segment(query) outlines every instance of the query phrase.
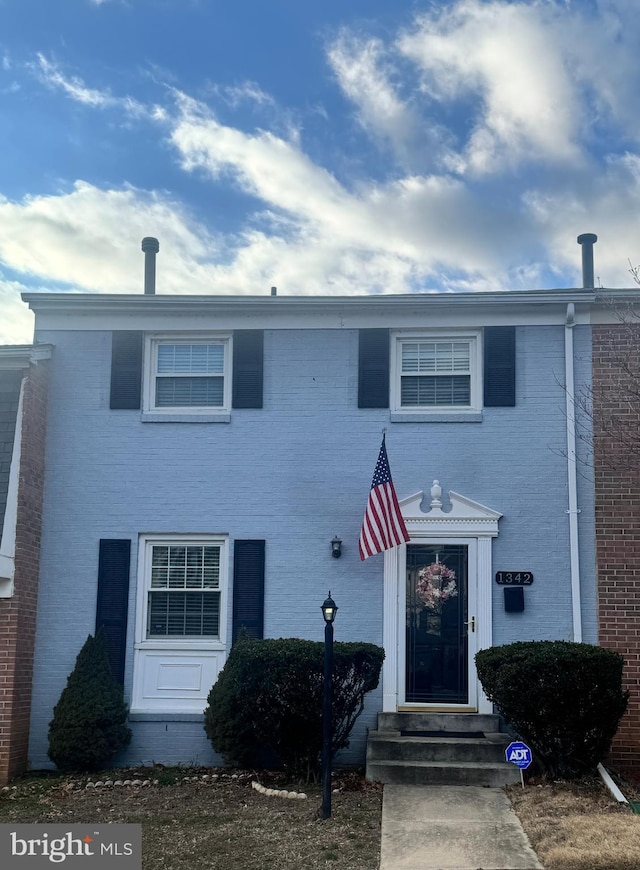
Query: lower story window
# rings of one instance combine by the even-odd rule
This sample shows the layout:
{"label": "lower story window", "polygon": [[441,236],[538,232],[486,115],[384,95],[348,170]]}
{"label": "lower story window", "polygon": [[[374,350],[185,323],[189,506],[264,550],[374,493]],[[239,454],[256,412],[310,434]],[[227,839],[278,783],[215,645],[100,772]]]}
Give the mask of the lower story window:
{"label": "lower story window", "polygon": [[198,544],[174,544],[168,545],[152,544],[150,589],[148,595],[146,638],[175,637],[199,637],[220,638],[220,564],[221,546]]}
{"label": "lower story window", "polygon": [[202,712],[206,705],[207,696],[226,660],[226,643],[228,568],[228,541],[225,536],[179,535],[144,535],[140,537],[136,632],[131,709],[135,712]]}

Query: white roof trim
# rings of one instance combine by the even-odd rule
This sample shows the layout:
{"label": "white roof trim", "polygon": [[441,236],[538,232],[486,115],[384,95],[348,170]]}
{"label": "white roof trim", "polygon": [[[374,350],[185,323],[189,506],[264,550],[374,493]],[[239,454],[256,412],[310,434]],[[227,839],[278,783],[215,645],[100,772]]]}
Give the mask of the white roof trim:
{"label": "white roof trim", "polygon": [[345,309],[397,309],[423,307],[482,307],[500,305],[513,306],[548,304],[590,303],[595,300],[595,291],[587,289],[547,290],[452,293],[379,294],[346,296],[317,296],[219,295],[129,294],[25,292],[21,298],[35,311],[116,311],[123,310],[147,313],[179,308],[188,311],[207,309],[237,311],[249,308],[273,312],[296,310],[308,311]]}
{"label": "white roof trim", "polygon": [[41,360],[51,358],[52,354],[53,345],[44,343],[32,345],[8,345],[0,346],[0,370],[17,370],[26,369],[32,363],[36,363]]}

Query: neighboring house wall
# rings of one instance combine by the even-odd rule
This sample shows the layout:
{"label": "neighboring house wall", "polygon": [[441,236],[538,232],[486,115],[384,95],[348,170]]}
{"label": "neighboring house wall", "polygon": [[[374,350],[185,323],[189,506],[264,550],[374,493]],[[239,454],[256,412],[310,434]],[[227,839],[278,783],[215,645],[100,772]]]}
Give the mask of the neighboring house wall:
{"label": "neighboring house wall", "polygon": [[23,375],[21,369],[0,371],[0,536],[2,532],[9,488],[9,482],[14,442],[14,437],[21,385]]}
{"label": "neighboring house wall", "polygon": [[[622,413],[640,429],[640,401],[637,397],[639,382],[637,376],[629,380],[620,363],[627,357],[634,362],[636,373],[639,360],[638,330],[628,328],[619,323],[614,325],[597,325],[593,327],[593,379],[594,455],[598,581],[599,644],[621,654],[625,658],[624,687],[630,692],[629,705],[613,743],[610,762],[622,769],[640,772],[640,612],[638,604],[638,578],[640,574],[640,468],[637,456],[629,455],[627,447],[615,431],[604,435],[599,420],[606,424]],[[625,382],[636,392],[636,399],[629,402]]]}
{"label": "neighboring house wall", "polygon": [[[0,424],[2,428],[2,483],[7,480],[6,457],[19,457],[16,492],[9,486],[5,487],[8,498],[6,517],[11,513],[15,528],[15,547],[12,554],[14,576],[11,596],[0,598],[0,717],[0,783],[4,783],[27,768],[27,764],[38,585],[41,520],[44,477],[44,459],[48,363],[44,360],[30,362],[28,357],[19,371],[0,371]],[[21,383],[24,377],[21,419],[16,419]],[[20,433],[19,453],[15,448],[13,433]],[[7,449],[11,442],[11,452]]]}
{"label": "neighboring house wall", "polygon": [[[128,702],[134,694],[134,646],[141,574],[139,544],[143,535],[219,535],[227,541],[226,566],[222,579],[223,652],[219,664],[231,645],[233,542],[240,538],[266,541],[264,633],[267,637],[296,636],[320,640],[324,629],[319,606],[330,589],[339,607],[335,639],[383,642],[383,556],[359,562],[357,551],[358,534],[383,429],[398,497],[403,499],[439,479],[445,492],[452,489],[503,514],[493,548],[493,570],[529,570],[535,583],[525,590],[525,613],[505,613],[503,591],[490,578],[493,603],[493,644],[529,639],[573,638],[567,508],[566,416],[564,410],[564,310],[540,324],[518,325],[516,407],[486,408],[474,421],[390,421],[390,409],[358,408],[358,329],[314,327],[312,314],[287,320],[287,328],[269,328],[264,332],[264,407],[230,410],[230,422],[142,422],[140,410],[110,410],[111,330],[38,330],[38,339],[55,343],[47,447],[46,490],[30,755],[31,766],[47,766],[47,724],[80,648],[95,627],[100,539],[131,541],[125,691]],[[134,740],[119,762],[208,763],[217,760],[205,738],[200,713],[173,713],[169,703],[165,711],[133,713]],[[596,643],[592,487],[579,479],[583,637]],[[371,695],[355,731],[350,760],[361,760],[366,731],[382,706],[382,686]],[[590,326],[575,326],[577,378],[580,383],[590,378]],[[154,317],[153,329],[176,329],[174,312]],[[337,534],[344,541],[342,559],[331,558],[330,540]],[[145,329],[142,314],[130,326]]]}

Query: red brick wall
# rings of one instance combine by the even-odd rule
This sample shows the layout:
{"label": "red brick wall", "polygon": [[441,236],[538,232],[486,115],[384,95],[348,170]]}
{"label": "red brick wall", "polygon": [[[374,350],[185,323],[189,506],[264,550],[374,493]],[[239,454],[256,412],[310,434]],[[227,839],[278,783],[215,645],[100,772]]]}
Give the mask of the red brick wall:
{"label": "red brick wall", "polygon": [[[630,694],[629,706],[613,744],[610,760],[613,766],[640,778],[640,457],[633,454],[631,439],[640,444],[640,395],[632,396],[640,391],[640,373],[636,372],[640,359],[640,328],[621,326],[594,326],[593,331],[593,379],[594,454],[599,637],[600,645],[619,652],[626,660],[624,683]],[[624,372],[629,365],[632,373]]]}
{"label": "red brick wall", "polygon": [[27,760],[38,583],[44,465],[48,363],[40,362],[36,367],[31,365],[25,386],[21,446],[21,462],[18,495],[15,564],[15,593],[11,599],[0,599],[0,785],[27,769]]}

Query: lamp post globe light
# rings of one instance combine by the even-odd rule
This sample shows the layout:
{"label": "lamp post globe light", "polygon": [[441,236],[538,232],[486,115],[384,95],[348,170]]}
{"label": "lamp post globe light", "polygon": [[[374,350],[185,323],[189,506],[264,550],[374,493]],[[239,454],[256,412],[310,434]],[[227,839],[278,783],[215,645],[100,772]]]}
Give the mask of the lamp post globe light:
{"label": "lamp post globe light", "polygon": [[322,818],[327,820],[331,815],[331,754],[332,732],[332,686],[333,664],[333,625],[338,608],[331,596],[331,591],[321,606],[322,613],[325,623],[325,637],[323,683],[323,698],[322,711],[323,733],[322,768]]}

